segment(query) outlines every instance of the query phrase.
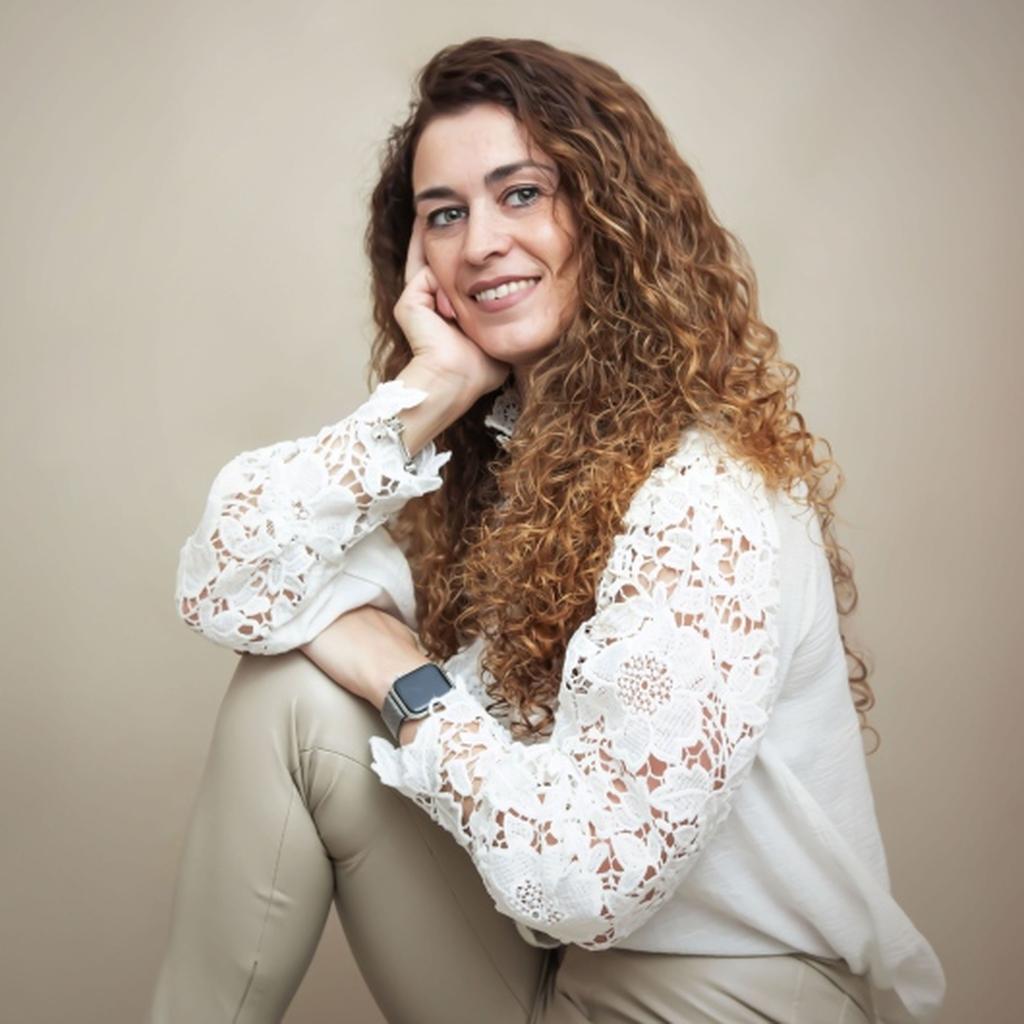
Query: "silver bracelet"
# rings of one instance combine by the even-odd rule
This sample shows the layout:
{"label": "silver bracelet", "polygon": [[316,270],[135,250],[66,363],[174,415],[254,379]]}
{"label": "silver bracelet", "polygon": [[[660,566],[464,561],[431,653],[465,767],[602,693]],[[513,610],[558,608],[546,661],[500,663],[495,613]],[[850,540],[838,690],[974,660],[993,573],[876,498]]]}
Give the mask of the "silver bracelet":
{"label": "silver bracelet", "polygon": [[415,468],[413,458],[409,453],[404,440],[404,432],[405,424],[396,413],[389,417],[381,420],[375,425],[372,436],[378,440],[383,440],[389,437],[393,438],[398,444],[403,457],[404,468],[409,472],[413,472]]}

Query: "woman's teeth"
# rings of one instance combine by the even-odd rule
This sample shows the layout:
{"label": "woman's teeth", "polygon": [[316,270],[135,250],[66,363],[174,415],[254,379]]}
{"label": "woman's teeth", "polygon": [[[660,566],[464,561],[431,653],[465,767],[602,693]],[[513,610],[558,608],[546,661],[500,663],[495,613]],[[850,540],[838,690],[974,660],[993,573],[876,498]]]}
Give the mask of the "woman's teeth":
{"label": "woman's teeth", "polygon": [[504,283],[494,288],[485,290],[474,295],[473,298],[477,301],[489,301],[503,297],[513,292],[532,285],[536,282],[537,278],[527,278]]}

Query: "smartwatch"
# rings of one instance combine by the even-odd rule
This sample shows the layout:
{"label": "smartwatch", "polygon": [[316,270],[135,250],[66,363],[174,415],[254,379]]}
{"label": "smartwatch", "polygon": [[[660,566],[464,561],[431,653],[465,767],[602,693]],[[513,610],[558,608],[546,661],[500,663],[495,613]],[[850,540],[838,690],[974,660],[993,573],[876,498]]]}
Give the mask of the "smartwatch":
{"label": "smartwatch", "polygon": [[431,662],[423,665],[397,678],[393,683],[381,708],[382,717],[392,736],[397,740],[400,728],[405,721],[427,717],[430,702],[436,697],[442,696],[455,686],[451,680],[439,666]]}

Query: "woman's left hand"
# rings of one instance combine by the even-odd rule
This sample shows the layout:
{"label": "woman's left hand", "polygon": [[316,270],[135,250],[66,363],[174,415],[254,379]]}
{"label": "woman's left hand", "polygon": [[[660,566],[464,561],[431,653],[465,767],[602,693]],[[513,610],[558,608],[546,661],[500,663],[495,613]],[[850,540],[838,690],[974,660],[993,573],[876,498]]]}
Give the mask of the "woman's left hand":
{"label": "woman's left hand", "polygon": [[298,648],[339,685],[355,695],[368,701],[379,711],[395,678],[430,661],[421,644],[417,634],[396,617],[371,606],[363,606],[343,614],[311,641]]}

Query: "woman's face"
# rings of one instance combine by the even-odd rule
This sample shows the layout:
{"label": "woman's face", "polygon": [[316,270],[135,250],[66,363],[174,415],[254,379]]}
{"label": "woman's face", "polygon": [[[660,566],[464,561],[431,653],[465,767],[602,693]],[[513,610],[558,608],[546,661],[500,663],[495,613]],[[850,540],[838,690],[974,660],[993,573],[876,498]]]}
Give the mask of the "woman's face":
{"label": "woman's face", "polygon": [[[479,104],[461,113],[435,117],[423,130],[414,155],[413,182],[415,216],[423,220],[424,258],[454,307],[459,327],[491,357],[525,368],[556,341],[575,313],[577,260],[569,256],[575,233],[571,206],[558,188],[558,171],[552,159],[532,144],[510,111],[494,104]],[[515,281],[508,294],[480,291],[494,281]]]}

